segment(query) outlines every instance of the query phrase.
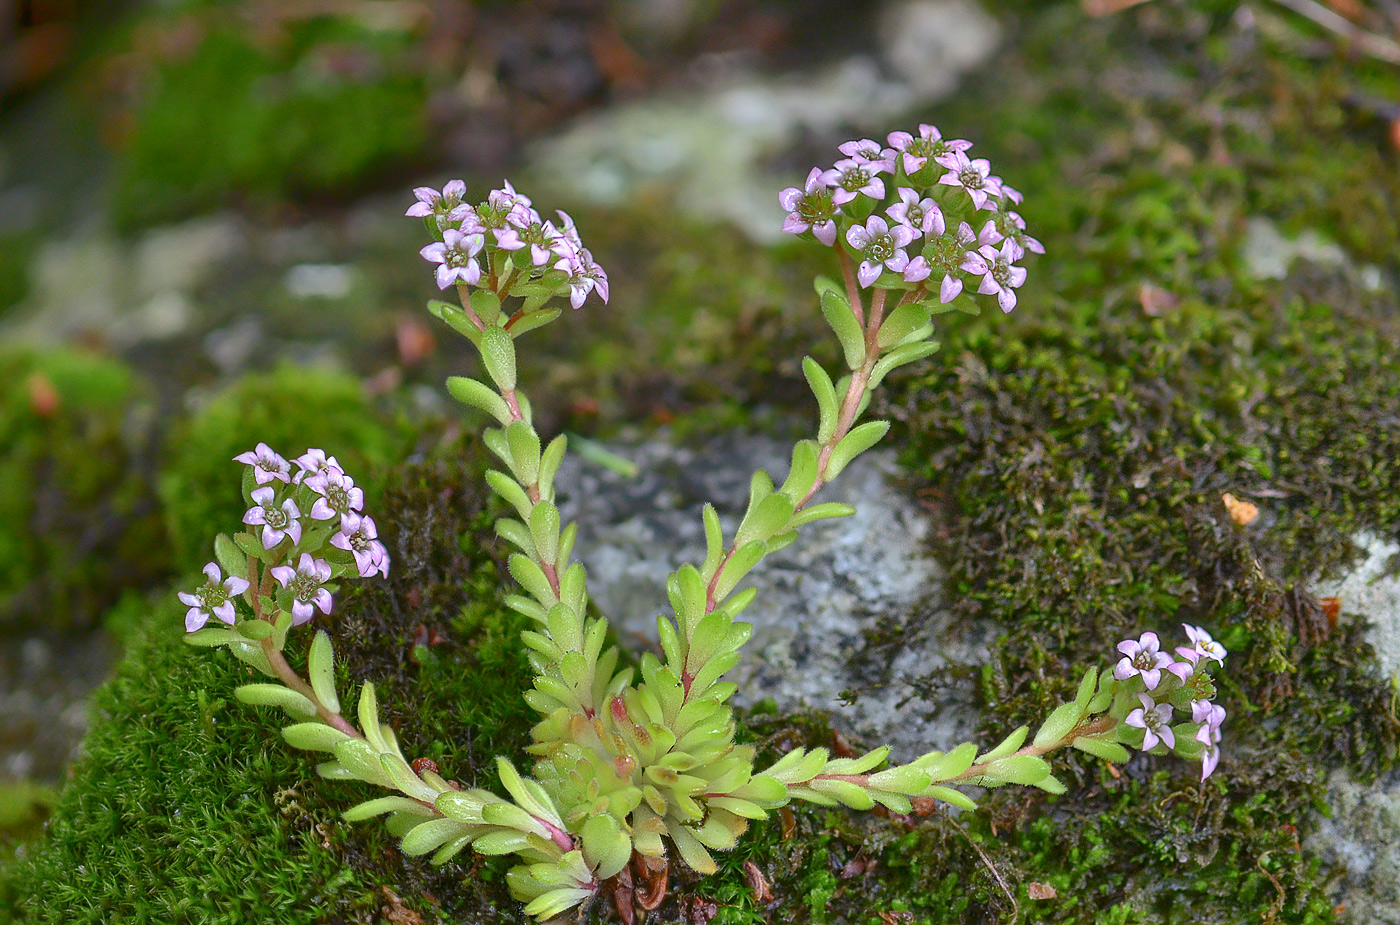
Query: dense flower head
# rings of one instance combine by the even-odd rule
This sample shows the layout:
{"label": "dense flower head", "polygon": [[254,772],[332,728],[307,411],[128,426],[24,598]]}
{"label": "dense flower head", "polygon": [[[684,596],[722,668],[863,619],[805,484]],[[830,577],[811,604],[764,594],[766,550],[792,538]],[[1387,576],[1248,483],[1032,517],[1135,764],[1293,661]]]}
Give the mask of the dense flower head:
{"label": "dense flower head", "polygon": [[921,197],[918,191],[904,186],[895,190],[899,200],[886,210],[891,219],[910,229],[915,237],[922,237],[926,235],[942,235],[947,228],[942,212],[934,201],[928,197]]}
{"label": "dense flower head", "polygon": [[[216,542],[217,561],[205,566],[205,585],[177,596],[188,608],[185,622],[188,633],[202,629],[211,617],[238,627],[240,605],[244,616],[276,624],[279,614],[289,614],[294,626],[309,621],[317,609],[330,613],[332,588],[326,584],[341,576],[368,577],[388,574],[389,558],[374,521],[363,513],[364,493],[344,471],[335,457],[314,447],[289,462],[262,442],[255,449],[236,458],[250,467],[253,478],[244,480],[244,495],[247,507],[241,521],[249,530]],[[274,577],[284,590],[276,597],[269,599],[267,590]],[[254,584],[260,589],[257,595],[246,594]],[[225,579],[224,570],[234,572]]]}
{"label": "dense flower head", "polygon": [[428,224],[436,239],[419,250],[424,259],[435,265],[435,279],[440,289],[478,287],[495,292],[500,298],[521,293],[523,287],[543,287],[548,297],[568,297],[574,308],[581,307],[589,293],[596,292],[605,303],[608,299],[607,275],[585,247],[570,217],[561,211],[559,224],[542,217],[529,198],[505,181],[500,189],[490,190],[485,200],[474,204],[463,201],[466,184],[453,180],[454,206],[446,208],[448,189],[440,195],[431,190],[416,190],[420,200],[408,213],[438,216],[437,224]]}
{"label": "dense flower head", "polygon": [[857,164],[878,172],[891,173],[894,169],[895,150],[887,148],[870,139],[846,141],[837,147],[839,151]]}
{"label": "dense flower head", "polygon": [[992,200],[1001,196],[1001,185],[998,179],[990,175],[990,163],[985,159],[969,159],[964,152],[958,151],[943,155],[936,159],[939,164],[948,169],[939,179],[938,183],[963,189],[975,207],[979,209],[988,208]]}
{"label": "dense flower head", "polygon": [[292,460],[298,467],[300,471],[294,475],[293,482],[299,484],[308,476],[329,474],[331,472],[343,472],[335,456],[327,456],[324,450],[317,448],[310,448],[303,455]]}
{"label": "dense flower head", "polygon": [[429,244],[420,250],[420,254],[428,261],[437,264],[436,277],[439,288],[446,289],[458,283],[470,285],[479,282],[481,275],[481,268],[475,256],[483,250],[485,239],[480,232],[465,233],[457,229],[449,228],[443,231],[443,240]]}
{"label": "dense flower head", "polygon": [[879,276],[884,268],[900,274],[907,266],[908,258],[904,248],[913,238],[913,232],[903,224],[890,228],[887,222],[878,216],[870,216],[864,225],[854,225],[847,231],[847,241],[857,253],[861,261],[857,273],[861,287],[869,287]]}
{"label": "dense flower head", "polygon": [[[1207,669],[1210,664],[1222,664],[1226,652],[1202,627],[1184,625],[1185,630],[1194,647],[1177,647],[1175,651],[1184,658],[1178,662],[1163,651],[1159,637],[1151,631],[1118,643],[1116,648],[1122,656],[1112,674],[1125,692],[1135,696],[1140,706],[1126,713],[1114,712],[1126,726],[1143,730],[1142,750],[1151,750],[1159,744],[1183,757],[1201,760],[1201,781],[1213,774],[1220,760],[1221,727],[1226,715],[1225,709],[1214,702],[1215,688]],[[1173,728],[1172,722],[1177,710],[1189,715],[1189,723],[1185,717]]]}
{"label": "dense flower head", "polygon": [[362,510],[364,502],[364,491],[357,487],[351,477],[338,469],[305,478],[304,484],[319,496],[315,500],[309,512],[310,517],[317,520],[329,520]]}
{"label": "dense flower head", "polygon": [[814,167],[809,173],[803,188],[794,187],[783,190],[779,196],[780,204],[788,213],[783,225],[783,231],[792,234],[799,234],[810,230],[815,238],[824,245],[831,246],[835,243],[837,235],[836,216],[840,210],[832,201],[831,189],[822,179],[822,169]]}
{"label": "dense flower head", "polygon": [[904,171],[911,176],[920,170],[931,160],[949,152],[959,152],[968,150],[971,146],[971,142],[963,140],[944,140],[936,127],[928,124],[920,124],[918,137],[903,131],[891,132],[887,139],[891,148],[900,155]]}
{"label": "dense flower head", "polygon": [[995,294],[1003,311],[1008,313],[1015,307],[1017,299],[1014,290],[1024,284],[1027,274],[1026,269],[1013,265],[1018,256],[1016,243],[1007,239],[999,250],[989,244],[982,245],[977,252],[968,252],[962,267],[967,273],[983,276],[977,291],[981,294]]}
{"label": "dense flower head", "polygon": [[1222,664],[1227,653],[1224,647],[1213,639],[1209,633],[1201,627],[1182,624],[1188,638],[1192,643],[1192,647],[1177,647],[1177,653],[1194,665],[1201,659],[1212,660],[1218,663]]}
{"label": "dense flower head", "polygon": [[[837,147],[841,156],[831,168],[812,168],[802,186],[785,188],[777,198],[785,213],[783,232],[805,236],[841,250],[840,257],[861,265],[860,286],[912,291],[901,299],[946,303],[975,296],[994,296],[1003,311],[1013,310],[1028,273],[1019,263],[1029,253],[1045,253],[1042,244],[1027,233],[1025,220],[1008,206],[1022,202],[1022,195],[993,174],[987,159],[969,157],[970,141],[944,138],[935,125],[920,124],[917,133],[898,131],[888,134],[886,146],[868,138],[847,141]],[[883,233],[872,231],[869,223],[874,215],[887,224]],[[887,271],[901,276],[900,280],[880,276]]]}
{"label": "dense flower head", "polygon": [[882,168],[877,164],[864,163],[855,159],[847,158],[836,162],[835,166],[822,174],[822,178],[832,189],[832,200],[835,205],[844,205],[851,202],[862,194],[876,200],[884,199],[885,191],[884,180],[878,175]]}
{"label": "dense flower head", "polygon": [[1144,632],[1137,641],[1127,640],[1119,643],[1117,648],[1123,655],[1115,669],[1114,676],[1119,680],[1126,680],[1135,676],[1141,677],[1148,690],[1157,687],[1160,682],[1162,670],[1172,661],[1168,655],[1160,651],[1160,640],[1154,632]]}

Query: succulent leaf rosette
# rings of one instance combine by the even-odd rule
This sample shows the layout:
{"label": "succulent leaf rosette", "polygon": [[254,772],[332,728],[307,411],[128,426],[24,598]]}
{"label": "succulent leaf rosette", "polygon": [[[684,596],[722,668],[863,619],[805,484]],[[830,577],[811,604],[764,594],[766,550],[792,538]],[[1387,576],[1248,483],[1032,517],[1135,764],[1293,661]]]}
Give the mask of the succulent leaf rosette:
{"label": "succulent leaf rosette", "polygon": [[806,525],[854,513],[849,505],[818,500],[822,488],[886,435],[887,421],[861,421],[873,391],[890,371],[935,353],[932,317],[951,308],[975,311],[979,294],[1010,311],[1027,276],[1019,261],[1043,250],[1011,207],[1021,198],[959,141],[923,124],[916,133],[894,132],[885,146],[870,140],[847,141],[832,169],[813,168],[803,186],[783,191],[784,229],[834,249],[840,279],[816,278],[819,307],[841,345],[845,368],[834,375],[809,357],[802,364],[819,412],[815,435],[796,444],[783,481],[755,472],[745,515],[728,536],[713,505],[702,509],[707,557],[674,571],[667,583],[670,612],[656,621],[661,654],[643,653],[635,668],[621,667],[604,618],[589,616],[585,568],[572,557],[577,527],[563,523],[555,499],[555,478],[566,450],[565,436],[541,437],[517,380],[516,341],[560,316],[564,299],[576,310],[594,296],[606,303],[610,285],[566,213],[548,221],[509,182],[473,205],[461,180],[438,190],[419,189],[407,215],[421,218],[433,240],[421,250],[439,288],[455,292],[456,302],[432,300],[429,311],[476,346],[485,376],[449,378],[447,391],[494,422],[481,439],[500,462],[485,478],[508,508],[495,530],[512,548],[508,569],[518,588],[505,602],[530,621],[521,638],[536,676],[523,697],[538,715],[525,775],[508,756],[497,757],[504,795],[448,781],[427,763],[409,761],[394,731],[380,721],[373,683],[364,683],[351,714],[335,689],[331,636],[316,629],[301,678],[282,653],[294,626],[333,621],[336,581],[387,574],[389,559],[353,479],[319,449],[289,462],[264,444],[243,455],[247,532],[217,538],[205,585],[185,595],[190,643],[225,647],[271,680],[237,688],[240,701],[283,707],[294,721],[282,731],[290,746],[326,754],[321,776],[367,782],[387,792],[344,812],[347,822],[382,816],[405,852],[443,863],[463,851],[515,857],[507,882],[527,913],[543,921],[609,895],[624,919],[661,901],[669,865],[679,862],[704,875],[717,870],[714,853],[732,849],[750,826],[792,801],[906,813],[942,803],[974,809],[960,785],[1022,785],[1063,792],[1044,755],[1069,746],[1112,763],[1129,760],[1129,748],[1201,761],[1203,779],[1217,767],[1224,710],[1215,705],[1212,673],[1226,652],[1201,627],[1187,626],[1187,644],[1167,654],[1154,632],[1120,643],[1117,665],[1085,672],[1073,700],[1054,710],[1034,735],[1023,725],[990,749],[969,743],[889,766],[887,746],[857,757],[833,757],[824,749],[797,749],[760,769],[753,746],[736,743],[730,672],[752,630],[740,617],[757,592],[740,584],[765,556],[792,543]]}

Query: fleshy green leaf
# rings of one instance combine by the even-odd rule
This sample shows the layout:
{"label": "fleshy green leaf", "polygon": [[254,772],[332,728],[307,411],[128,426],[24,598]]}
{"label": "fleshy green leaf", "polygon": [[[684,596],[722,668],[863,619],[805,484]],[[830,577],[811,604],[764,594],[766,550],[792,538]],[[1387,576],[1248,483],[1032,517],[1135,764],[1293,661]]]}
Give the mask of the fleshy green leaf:
{"label": "fleshy green leaf", "polygon": [[1050,746],[1064,738],[1080,721],[1083,715],[1080,706],[1075,702],[1062,705],[1054,710],[1039,729],[1033,741],[1033,745],[1038,748]]}
{"label": "fleshy green leaf", "polygon": [[234,692],[235,696],[239,701],[253,705],[279,707],[285,709],[293,718],[306,719],[316,716],[317,710],[314,704],[302,694],[278,684],[262,683],[239,685]]}
{"label": "fleshy green leaf", "polygon": [[836,478],[845,467],[856,457],[872,447],[884,437],[890,426],[887,421],[870,421],[854,428],[838,443],[829,456],[825,476],[828,481]]}
{"label": "fleshy green leaf", "polygon": [[317,698],[332,713],[339,713],[340,706],[335,687],[333,655],[330,638],[324,630],[318,630],[311,644],[308,656],[308,673],[310,684]]}
{"label": "fleshy green leaf", "polygon": [[821,311],[841,343],[848,368],[854,370],[860,368],[865,359],[865,344],[863,328],[855,316],[846,296],[842,293],[828,289],[821,291]]}
{"label": "fleshy green leaf", "polygon": [[283,737],[289,744],[298,749],[334,753],[337,744],[350,738],[347,734],[328,725],[316,722],[305,722],[285,727],[282,731]]}
{"label": "fleshy green leaf", "polygon": [[1130,753],[1119,743],[1102,739],[1082,736],[1071,742],[1072,747],[1091,755],[1110,762],[1125,763],[1131,758]]}
{"label": "fleshy green leaf", "polygon": [[456,331],[466,337],[471,343],[480,345],[480,331],[460,307],[440,300],[430,300],[427,304],[428,309],[433,315],[446,323]]}
{"label": "fleshy green leaf", "polygon": [[215,539],[215,556],[218,563],[226,575],[247,579],[248,575],[248,563],[246,554],[225,534],[219,533]]}
{"label": "fleshy green leaf", "polygon": [[510,422],[511,416],[507,403],[495,390],[476,380],[465,377],[456,376],[447,378],[447,389],[454,399],[483,411],[504,425]]}
{"label": "fleshy green leaf", "polygon": [[977,809],[975,802],[961,792],[951,788],[938,786],[932,786],[925,791],[922,796],[939,800],[969,811]]}
{"label": "fleshy green leaf", "polygon": [[516,388],[516,363],[514,343],[509,333],[498,327],[493,326],[486,329],[482,334],[479,349],[486,369],[492,380],[502,392],[508,392]]}
{"label": "fleshy green leaf", "polygon": [[896,347],[878,361],[872,371],[867,388],[872,390],[879,386],[887,374],[897,368],[914,362],[938,351],[940,345],[936,342],[921,341]]}
{"label": "fleshy green leaf", "polygon": [[256,641],[260,641],[269,637],[274,633],[274,625],[262,619],[251,618],[239,622],[235,629],[245,638]]}
{"label": "fleshy green leaf", "polygon": [[418,856],[434,851],[448,841],[466,834],[461,823],[451,819],[436,818],[420,823],[405,835],[401,843],[401,849],[407,856]]}
{"label": "fleshy green leaf", "polygon": [[887,317],[878,331],[877,342],[880,348],[887,349],[901,342],[909,335],[928,323],[929,311],[927,307],[918,303],[904,303],[895,308]]}
{"label": "fleshy green leaf", "polygon": [[803,359],[803,370],[818,405],[819,417],[818,442],[824,444],[835,430],[839,413],[839,400],[831,379],[822,367],[811,356]]}
{"label": "fleshy green leaf", "polygon": [[983,775],[986,780],[1026,785],[1036,784],[1050,774],[1049,765],[1040,757],[1029,755],[1012,755],[995,760],[988,765]]}
{"label": "fleshy green leaf", "polygon": [[867,790],[851,782],[847,781],[818,778],[806,786],[815,792],[830,797],[851,808],[862,811],[867,810],[873,807],[874,801]]}
{"label": "fleshy green leaf", "polygon": [[347,822],[359,822],[392,812],[420,813],[426,818],[432,818],[432,811],[415,800],[399,796],[386,796],[361,803],[342,813],[342,819]]}
{"label": "fleshy green leaf", "polygon": [[233,630],[220,627],[205,627],[191,634],[186,634],[183,638],[187,644],[202,647],[216,647],[224,645],[239,639],[240,635]]}
{"label": "fleshy green leaf", "polygon": [[583,856],[597,879],[604,880],[614,876],[626,866],[631,856],[632,846],[631,839],[619,829],[617,821],[611,815],[602,814],[593,816],[586,821],[581,832]]}
{"label": "fleshy green leaf", "polygon": [[500,297],[494,292],[489,289],[482,288],[473,290],[469,298],[469,305],[479,318],[488,325],[493,325],[499,317],[501,309]]}
{"label": "fleshy green leaf", "polygon": [[977,757],[975,762],[983,763],[995,760],[1011,754],[1019,749],[1026,739],[1029,727],[1021,726],[1008,735],[1001,743],[991,750]]}

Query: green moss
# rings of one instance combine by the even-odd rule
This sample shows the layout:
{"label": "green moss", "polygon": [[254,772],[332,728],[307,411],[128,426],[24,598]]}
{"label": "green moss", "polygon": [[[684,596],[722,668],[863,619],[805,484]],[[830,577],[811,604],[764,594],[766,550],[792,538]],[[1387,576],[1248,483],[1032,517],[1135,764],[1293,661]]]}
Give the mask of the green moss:
{"label": "green moss", "polygon": [[[978,677],[985,707],[984,741],[1041,717],[1067,694],[1077,668],[1110,661],[1112,641],[1148,628],[1171,634],[1182,621],[1207,624],[1230,648],[1220,696],[1229,710],[1224,763],[1205,787],[1184,763],[1140,758],[1119,770],[1073,755],[1056,761],[1071,790],[1059,799],[1009,790],[990,793],[978,814],[922,820],[797,809],[788,823],[757,824],[712,880],[679,879],[666,912],[675,921],[700,897],[719,903],[719,922],[1046,922],[1327,922],[1336,914],[1327,887],[1337,875],[1299,845],[1325,799],[1325,773],[1341,766],[1363,780],[1394,766],[1400,734],[1393,691],[1377,671],[1357,614],[1331,625],[1308,587],[1354,560],[1357,531],[1393,535],[1400,526],[1399,375],[1397,371],[1400,183],[1395,154],[1346,101],[1370,69],[1292,59],[1288,46],[1256,48],[1228,14],[1155,5],[1097,22],[1065,4],[1026,13],[1020,42],[978,90],[937,114],[940,125],[957,125],[1027,197],[1024,214],[1047,246],[1016,315],[950,323],[933,373],[904,379],[883,410],[897,419],[904,460],[945,524],[935,543],[960,615],[1005,628],[981,676],[959,667],[923,679],[931,697],[944,685]],[[1316,227],[1359,263],[1376,263],[1390,288],[1370,292],[1353,269],[1299,265],[1280,283],[1251,279],[1241,257],[1248,220],[1262,215],[1289,232]],[[749,717],[770,744],[831,745],[820,724]],[[1220,498],[1226,491],[1259,503],[1263,514],[1247,529],[1232,524]],[[771,880],[775,903],[756,903],[742,867],[749,860]]]}
{"label": "green moss", "polygon": [[54,628],[90,625],[125,587],[147,582],[167,568],[168,556],[150,482],[151,454],[132,415],[132,403],[142,391],[131,371],[122,363],[84,351],[11,349],[0,354],[0,459],[0,624],[41,623]]}
{"label": "green moss", "polygon": [[[1077,757],[1060,762],[1071,791],[1059,801],[998,792],[969,827],[973,839],[993,823],[1001,834],[982,843],[988,862],[1020,890],[1021,921],[1321,921],[1331,918],[1327,871],[1297,845],[1323,795],[1326,770],[1344,766],[1363,780],[1393,766],[1400,734],[1393,697],[1353,616],[1331,625],[1308,590],[1315,577],[1351,562],[1358,530],[1392,535],[1400,525],[1400,438],[1392,423],[1400,392],[1392,345],[1400,338],[1394,291],[1368,292],[1352,270],[1300,266],[1282,283],[1250,279],[1241,256],[1248,219],[1264,215],[1291,229],[1314,227],[1395,278],[1397,181],[1393,155],[1341,116],[1341,97],[1355,76],[1329,64],[1303,74],[1285,54],[1239,55],[1248,38],[1227,18],[1159,7],[1105,22],[1077,23],[1073,48],[1061,39],[1070,14],[1063,8],[1038,15],[1004,79],[1042,75],[1033,107],[1023,99],[979,113],[996,166],[1027,192],[1025,214],[1051,254],[1034,265],[1026,301],[1015,317],[949,327],[940,369],[906,385],[886,409],[905,424],[904,461],[937,491],[946,527],[936,543],[960,614],[1005,628],[982,679],[987,735],[1041,717],[1060,698],[1078,665],[1107,662],[1112,641],[1148,628],[1171,634],[1179,622],[1204,623],[1230,646],[1221,698],[1230,713],[1225,761],[1207,787],[1196,786],[1189,767],[1138,758],[1116,777]],[[1249,528],[1233,525],[1220,498],[1225,492],[1257,502],[1263,513]],[[1058,900],[1028,901],[1025,883],[1055,886]],[[975,872],[955,859],[938,867],[966,879]],[[992,890],[986,907],[1008,913],[1011,903]]]}
{"label": "green moss", "polygon": [[219,394],[172,431],[159,487],[179,568],[191,569],[208,560],[211,524],[237,524],[244,509],[234,457],[264,442],[290,458],[310,447],[320,447],[336,457],[373,499],[387,463],[402,456],[411,442],[411,429],[375,409],[358,380],[344,374],[285,366],[273,372],[250,375]]}
{"label": "green moss", "polygon": [[[412,62],[407,32],[373,29],[351,16],[288,17],[267,23],[263,33],[250,32],[235,8],[212,7],[175,18],[168,13],[149,15],[139,22],[136,35],[168,33],[165,46],[137,42],[129,60],[152,56],[138,75],[129,136],[118,157],[112,209],[119,225],[139,225],[218,206],[233,196],[277,199],[292,194],[322,193],[362,182],[373,172],[412,157],[426,141],[425,82]],[[194,47],[170,53],[192,37]]]}
{"label": "green moss", "polygon": [[36,246],[36,236],[26,232],[0,233],[0,318],[25,297],[29,288],[29,269]]}
{"label": "green moss", "polygon": [[[403,857],[381,826],[341,824],[337,814],[372,795],[372,788],[320,781],[309,758],[278,741],[279,716],[233,701],[232,687],[249,679],[249,670],[226,654],[193,649],[181,643],[180,607],[167,592],[149,604],[145,620],[128,633],[129,652],[116,677],[98,691],[94,708],[101,716],[58,802],[46,834],[4,878],[6,904],[18,923],[122,923],[379,922],[380,907],[391,905],[386,887],[425,922],[515,922],[519,908],[506,897],[501,866],[484,865],[469,855],[441,869]],[[480,514],[480,466],[469,459],[400,467],[375,508],[394,558],[392,580],[368,582],[342,595],[335,615],[341,691],[347,695],[362,677],[375,681],[386,719],[397,728],[410,756],[434,758],[447,776],[492,787],[494,754],[521,754],[532,718],[519,693],[528,682],[528,667],[516,642],[519,625],[498,603],[503,585]],[[447,638],[423,652],[414,646],[420,624]]]}

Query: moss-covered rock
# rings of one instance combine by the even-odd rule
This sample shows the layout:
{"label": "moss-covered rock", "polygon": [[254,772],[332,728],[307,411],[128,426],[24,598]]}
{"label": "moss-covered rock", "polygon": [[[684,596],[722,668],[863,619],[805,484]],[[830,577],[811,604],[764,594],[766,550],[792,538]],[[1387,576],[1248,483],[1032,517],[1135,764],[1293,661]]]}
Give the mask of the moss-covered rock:
{"label": "moss-covered rock", "polygon": [[13,627],[21,624],[61,629],[91,625],[125,587],[138,586],[166,570],[169,559],[152,484],[153,448],[146,445],[145,427],[132,416],[132,403],[142,395],[142,386],[127,365],[83,350],[9,349],[0,354],[0,524],[0,625]]}
{"label": "moss-covered rock", "polygon": [[375,407],[359,381],[348,375],[287,365],[268,373],[251,374],[229,387],[171,430],[159,488],[178,567],[188,571],[208,560],[212,533],[227,528],[210,525],[237,524],[244,510],[236,470],[229,469],[232,458],[264,442],[290,458],[312,446],[336,456],[373,499],[387,464],[402,457],[411,444],[412,428]]}
{"label": "moss-covered rock", "polygon": [[[186,647],[173,592],[152,599],[146,619],[126,626],[128,658],[94,703],[101,717],[54,811],[44,840],[28,847],[5,876],[5,904],[18,923],[122,923],[379,922],[381,908],[398,905],[428,921],[514,922],[519,908],[506,897],[501,867],[484,865],[470,855],[440,870],[402,856],[380,825],[351,826],[338,822],[338,813],[371,795],[369,787],[329,785],[315,776],[314,764],[279,741],[277,717],[233,701],[232,688],[248,678],[248,669],[229,656]],[[393,559],[392,579],[365,583],[341,595],[334,616],[343,690],[373,679],[386,720],[398,729],[410,755],[434,759],[447,775],[494,786],[494,754],[521,751],[532,719],[518,693],[529,680],[515,618],[498,604],[503,584],[480,513],[480,466],[469,459],[399,467],[374,508]]]}
{"label": "moss-covered rock", "polygon": [[363,182],[372,172],[413,157],[427,140],[426,88],[411,22],[386,21],[378,27],[366,17],[330,12],[316,16],[269,9],[252,30],[235,4],[185,4],[185,9],[145,14],[131,25],[124,56],[107,62],[108,68],[126,70],[126,108],[112,120],[122,128],[111,207],[118,224],[135,226],[215,207],[234,197],[276,199],[292,194],[317,194]]}
{"label": "moss-covered rock", "polygon": [[[975,140],[1027,197],[1025,215],[1047,246],[1015,316],[948,325],[943,355],[921,376],[907,377],[884,409],[901,421],[894,438],[924,499],[941,506],[948,529],[934,542],[964,614],[1005,627],[980,684],[988,737],[1044,716],[1082,664],[1105,665],[1123,633],[1200,621],[1230,646],[1220,694],[1229,711],[1224,762],[1205,786],[1184,762],[1139,758],[1120,768],[1072,757],[1055,760],[1069,795],[993,792],[977,814],[915,818],[797,809],[756,826],[710,880],[673,870],[671,898],[650,921],[862,923],[919,922],[1324,922],[1334,917],[1327,868],[1301,844],[1334,767],[1364,780],[1394,763],[1400,721],[1353,613],[1332,622],[1308,589],[1315,576],[1345,567],[1358,531],[1392,537],[1400,526],[1397,341],[1400,174],[1376,122],[1354,102],[1378,78],[1371,66],[1303,60],[1259,30],[1224,7],[1157,4],[1095,22],[1066,4],[1024,9],[1019,43],[940,122]],[[43,839],[7,874],[10,902],[23,922],[72,921],[370,921],[398,901],[425,921],[520,921],[501,887],[501,867],[465,858],[439,872],[401,856],[378,828],[334,821],[362,793],[313,779],[312,763],[275,740],[273,719],[229,702],[241,666],[178,645],[178,612],[167,602],[98,703],[104,715]],[[489,755],[520,752],[530,719],[517,693],[528,680],[479,517],[478,466],[409,468],[377,508],[396,557],[394,579],[342,599],[337,635],[348,678],[373,677],[412,754],[433,758],[450,774],[490,785]],[[1296,266],[1281,282],[1253,279],[1242,254],[1250,219],[1265,216],[1291,233],[1311,226],[1346,252],[1352,266]],[[168,497],[197,506],[230,481],[227,458],[274,432],[282,390],[265,391],[258,426],[227,448],[210,448],[244,409],[236,398],[202,431],[198,475]],[[795,744],[835,745],[821,717],[749,715],[747,731],[768,755]],[[766,357],[765,380],[801,380],[779,360],[789,349],[755,337],[741,347],[672,360],[678,364]],[[189,512],[180,531],[197,565],[213,532],[239,515],[235,498]],[[636,338],[619,312],[619,346],[587,368],[640,369],[653,332]],[[1256,502],[1263,512],[1251,525],[1234,525],[1221,499],[1226,491]],[[784,286],[785,268],[750,303],[760,315]],[[925,679],[931,694],[970,675],[942,671]],[[703,259],[689,277],[702,295],[716,285]],[[415,648],[445,621],[449,643]],[[690,392],[697,402],[724,400],[715,386]]]}

